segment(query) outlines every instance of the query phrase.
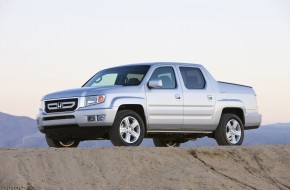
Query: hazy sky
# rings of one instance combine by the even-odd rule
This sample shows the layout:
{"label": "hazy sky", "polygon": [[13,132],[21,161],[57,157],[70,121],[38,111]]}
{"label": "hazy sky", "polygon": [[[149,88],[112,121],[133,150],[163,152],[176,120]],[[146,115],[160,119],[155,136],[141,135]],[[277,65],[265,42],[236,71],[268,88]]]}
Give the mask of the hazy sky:
{"label": "hazy sky", "polygon": [[0,0],[0,111],[16,115],[24,115],[33,117],[37,114],[41,97],[45,94],[60,90],[79,87],[96,72],[104,68],[122,64],[143,62],[168,61],[188,62],[203,64],[217,80],[244,84],[253,86],[257,93],[260,112],[263,114],[263,123],[290,122],[290,46],[290,0],[284,0],[152,0],[107,0],[103,1],[91,0]]}

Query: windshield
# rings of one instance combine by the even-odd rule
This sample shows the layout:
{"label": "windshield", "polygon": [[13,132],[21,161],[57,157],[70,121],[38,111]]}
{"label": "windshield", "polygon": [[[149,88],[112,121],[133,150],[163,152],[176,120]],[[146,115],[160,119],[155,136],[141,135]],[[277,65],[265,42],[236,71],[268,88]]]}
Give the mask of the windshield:
{"label": "windshield", "polygon": [[83,87],[91,87],[106,86],[115,85],[132,86],[136,86],[140,84],[150,67],[149,65],[141,65],[139,66],[127,66],[119,67],[108,69],[101,71],[91,78]]}

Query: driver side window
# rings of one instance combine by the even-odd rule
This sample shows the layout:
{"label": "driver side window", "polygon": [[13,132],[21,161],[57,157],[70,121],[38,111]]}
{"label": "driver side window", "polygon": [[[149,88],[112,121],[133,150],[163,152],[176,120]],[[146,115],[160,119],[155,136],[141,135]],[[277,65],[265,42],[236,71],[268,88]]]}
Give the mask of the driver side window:
{"label": "driver side window", "polygon": [[162,81],[162,85],[161,89],[175,89],[177,85],[176,84],[176,80],[174,72],[174,69],[171,67],[160,67],[156,69],[155,70],[152,75],[150,79],[156,80],[160,80]]}

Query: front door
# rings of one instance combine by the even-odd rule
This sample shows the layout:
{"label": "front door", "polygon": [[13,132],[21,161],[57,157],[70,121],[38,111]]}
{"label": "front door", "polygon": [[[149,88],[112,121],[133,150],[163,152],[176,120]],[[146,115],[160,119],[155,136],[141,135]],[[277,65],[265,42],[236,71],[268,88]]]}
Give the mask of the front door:
{"label": "front door", "polygon": [[168,66],[163,66],[155,69],[152,74],[149,80],[153,79],[162,81],[162,87],[158,88],[151,88],[151,89],[146,86],[147,109],[148,119],[148,130],[153,131],[170,131],[168,130],[176,131],[180,130],[182,126],[183,120],[183,102],[182,91],[180,86],[177,82],[176,77],[176,72],[174,67]]}

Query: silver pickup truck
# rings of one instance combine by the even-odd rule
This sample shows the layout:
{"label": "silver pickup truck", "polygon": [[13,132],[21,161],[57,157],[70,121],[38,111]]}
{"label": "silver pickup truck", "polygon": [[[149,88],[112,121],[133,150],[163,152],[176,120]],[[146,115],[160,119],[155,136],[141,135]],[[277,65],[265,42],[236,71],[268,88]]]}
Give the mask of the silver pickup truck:
{"label": "silver pickup truck", "polygon": [[206,136],[215,139],[219,145],[241,145],[244,138],[244,130],[258,128],[261,123],[261,116],[258,111],[255,91],[252,87],[216,81],[212,76],[203,66],[195,64],[162,62],[158,63],[135,64],[106,69],[97,73],[80,88],[52,93],[43,97],[37,118],[38,127],[41,132],[45,133],[47,144],[51,147],[77,147],[80,141],[106,139],[110,139],[114,146],[139,146],[144,138],[152,138],[156,147],[176,147],[185,142]]}

